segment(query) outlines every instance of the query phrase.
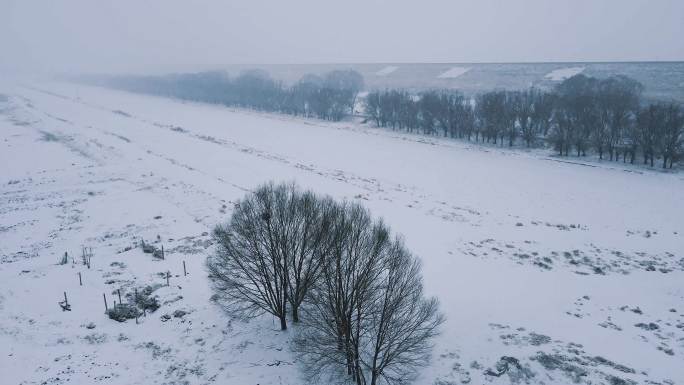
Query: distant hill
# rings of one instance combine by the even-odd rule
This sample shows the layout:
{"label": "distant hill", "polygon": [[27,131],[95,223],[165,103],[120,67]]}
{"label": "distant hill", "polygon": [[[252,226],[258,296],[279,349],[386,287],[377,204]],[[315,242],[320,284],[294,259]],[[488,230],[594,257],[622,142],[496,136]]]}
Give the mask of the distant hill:
{"label": "distant hill", "polygon": [[580,73],[596,77],[605,77],[621,74],[635,79],[645,85],[645,98],[684,101],[684,62],[642,62],[606,63],[476,63],[404,64],[400,63],[354,64],[282,64],[260,65],[230,65],[225,68],[232,76],[244,70],[258,68],[266,70],[275,78],[288,83],[296,82],[306,73],[322,73],[335,69],[354,69],[364,76],[367,89],[400,88],[418,91],[433,88],[447,88],[458,89],[468,94],[493,89],[518,89],[533,86],[541,88],[550,88],[568,76]]}

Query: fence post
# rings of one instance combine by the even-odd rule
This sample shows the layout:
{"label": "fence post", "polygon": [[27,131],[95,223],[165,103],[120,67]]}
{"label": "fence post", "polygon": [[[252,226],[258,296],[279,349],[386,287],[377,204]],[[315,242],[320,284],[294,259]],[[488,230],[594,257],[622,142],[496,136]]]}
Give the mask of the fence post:
{"label": "fence post", "polygon": [[81,272],[78,272],[79,282],[80,286],[82,286],[82,277]]}
{"label": "fence post", "polygon": [[106,294],[104,293],[103,292],[103,296],[106,312],[108,312],[108,307],[106,298]]}
{"label": "fence post", "polygon": [[186,262],[184,260],[183,263],[184,276],[187,276],[186,266]]}
{"label": "fence post", "polygon": [[122,304],[121,296],[120,291],[120,289],[117,289],[118,299],[119,297],[119,303]]}
{"label": "fence post", "polygon": [[169,282],[170,276],[170,271],[167,271],[167,277],[166,275],[167,281],[167,286],[170,286]]}

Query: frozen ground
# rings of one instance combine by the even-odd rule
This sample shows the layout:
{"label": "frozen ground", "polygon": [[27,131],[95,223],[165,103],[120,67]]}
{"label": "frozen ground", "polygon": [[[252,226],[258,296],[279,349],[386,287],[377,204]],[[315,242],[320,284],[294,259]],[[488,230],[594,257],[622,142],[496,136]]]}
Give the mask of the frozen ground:
{"label": "frozen ground", "polygon": [[[73,85],[53,84],[1,88],[0,111],[0,371],[3,384],[304,384],[288,344],[295,327],[282,334],[269,316],[242,323],[213,305],[202,260],[213,250],[208,233],[214,225],[228,218],[233,202],[258,184],[270,179],[291,180],[341,199],[360,200],[405,237],[407,245],[422,258],[428,293],[438,296],[447,319],[435,348],[432,364],[422,372],[417,384],[572,384],[684,384],[684,176],[606,164],[561,161],[541,153],[508,151],[381,131],[351,123],[330,124]],[[124,297],[150,285],[162,306],[139,321],[119,323],[104,316],[103,292],[112,306],[118,288]],[[165,248],[166,259],[155,259],[138,248],[141,238]],[[80,263],[81,246],[93,247],[91,269]],[[62,311],[58,303],[66,290],[72,311]],[[76,263],[57,264],[66,250]],[[162,275],[170,270],[170,286]],[[183,275],[183,260],[190,275]]]}

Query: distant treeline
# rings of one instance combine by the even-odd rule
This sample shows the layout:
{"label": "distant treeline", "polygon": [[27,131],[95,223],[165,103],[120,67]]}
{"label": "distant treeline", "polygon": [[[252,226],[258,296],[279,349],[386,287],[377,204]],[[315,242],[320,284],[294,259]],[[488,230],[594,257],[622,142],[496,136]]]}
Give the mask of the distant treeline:
{"label": "distant treeline", "polygon": [[337,121],[354,112],[354,107],[358,94],[364,85],[362,76],[357,72],[349,70],[339,70],[330,72],[322,76],[310,74],[305,76],[296,84],[288,86],[271,78],[264,70],[249,70],[232,79],[224,72],[207,72],[192,74],[178,74],[162,76],[131,76],[113,77],[98,81],[100,84],[129,91],[147,93],[189,100],[221,104],[229,106],[249,108],[262,111],[277,112],[301,116]]}
{"label": "distant treeline", "polygon": [[[470,98],[455,90],[434,90],[418,93],[401,90],[372,91],[364,98],[362,111],[369,120],[378,126],[409,132],[504,145],[547,146],[554,148],[562,157],[571,154],[582,156],[593,151],[602,159],[634,163],[639,159],[652,166],[659,160],[665,169],[684,158],[684,115],[681,105],[675,103],[655,102],[647,103],[642,99],[643,85],[625,75],[598,79],[579,74],[565,80],[552,90],[490,91]],[[161,76],[126,76],[97,80],[100,84],[125,90],[280,113],[338,121],[355,112],[356,99],[364,84],[363,76],[352,70],[330,72],[322,76],[309,74],[291,86],[273,79],[264,71],[251,69],[231,79],[225,72],[210,72]]]}
{"label": "distant treeline", "polygon": [[582,157],[592,150],[598,154],[599,158],[634,163],[639,155],[645,164],[654,165],[655,158],[661,160],[663,168],[670,167],[684,156],[684,114],[679,104],[658,102],[645,104],[641,97],[643,86],[633,79],[623,76],[614,76],[604,80],[578,75],[565,80],[552,91],[544,91],[533,88],[521,91],[493,91],[483,93],[472,99],[452,90],[428,91],[416,95],[400,90],[371,91],[365,99],[365,113],[377,126],[429,135],[437,135],[511,146],[521,143],[528,146],[549,144],[563,157],[572,153]]}

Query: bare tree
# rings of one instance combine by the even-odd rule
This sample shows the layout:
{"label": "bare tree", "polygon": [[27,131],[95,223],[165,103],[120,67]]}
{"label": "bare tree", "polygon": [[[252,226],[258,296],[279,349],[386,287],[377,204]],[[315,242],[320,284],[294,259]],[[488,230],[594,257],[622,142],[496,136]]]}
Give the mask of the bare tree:
{"label": "bare tree", "polygon": [[661,167],[666,168],[669,160],[669,169],[681,154],[684,141],[684,115],[680,106],[672,103],[666,105],[662,105],[664,120],[663,124],[660,130],[658,145],[659,151],[663,162]]}
{"label": "bare tree", "polygon": [[287,328],[287,304],[291,304],[293,321],[297,322],[299,318],[298,309],[315,278],[325,252],[323,240],[328,231],[328,223],[319,199],[311,192],[302,192],[293,184],[275,185],[271,183],[262,186],[237,204],[228,225],[215,227],[214,234],[218,247],[215,255],[207,259],[207,266],[217,295],[230,310],[248,317],[266,312],[279,318],[283,331]]}
{"label": "bare tree", "polygon": [[336,70],[328,73],[325,78],[325,86],[334,90],[341,91],[344,96],[342,104],[348,108],[350,113],[353,114],[358,94],[364,87],[364,83],[363,76],[354,70]]}
{"label": "bare tree", "polygon": [[382,253],[388,244],[388,231],[382,223],[373,223],[368,211],[357,204],[344,203],[336,206],[332,211],[334,219],[331,228],[331,235],[328,239],[333,246],[329,248],[329,254],[323,264],[320,277],[310,295],[304,310],[307,315],[297,346],[298,352],[302,353],[310,375],[318,376],[325,373],[327,369],[338,370],[342,369],[353,380],[359,382],[362,375],[359,357],[359,341],[362,336],[362,330],[376,285],[376,278],[380,273],[382,265]]}
{"label": "bare tree", "polygon": [[639,143],[643,157],[643,163],[646,164],[650,161],[650,166],[654,167],[654,160],[657,149],[659,132],[663,126],[665,121],[665,110],[661,104],[651,104],[640,111],[637,117],[637,127],[635,140]]}
{"label": "bare tree", "polygon": [[530,147],[536,137],[536,132],[533,117],[536,99],[536,93],[534,89],[529,90],[518,93],[514,99],[514,105],[517,121],[520,129],[520,133],[527,147]]}
{"label": "bare tree", "polygon": [[375,384],[382,380],[388,383],[399,383],[410,379],[419,367],[427,362],[431,348],[431,341],[443,319],[439,313],[436,299],[424,299],[419,263],[405,248],[401,240],[389,240],[389,230],[382,222],[372,221],[367,211],[356,204],[345,204],[338,207],[332,240],[335,245],[323,265],[320,277],[304,308],[307,314],[303,329],[297,341],[295,350],[301,354],[310,375],[317,377],[335,372],[342,372],[358,385]]}
{"label": "bare tree", "polygon": [[[618,160],[619,156],[616,152],[627,135],[630,124],[630,122],[635,116],[639,106],[639,100],[643,89],[643,85],[636,81],[625,76],[614,76],[599,82],[599,95],[598,106],[600,110],[601,118],[601,123],[600,127],[604,132],[605,140],[598,144],[606,147],[609,154],[610,160]],[[603,152],[603,147],[599,149],[599,157],[602,158]]]}
{"label": "bare tree", "polygon": [[370,384],[375,385],[382,379],[390,384],[403,383],[413,378],[417,369],[428,362],[432,348],[432,339],[437,335],[439,326],[444,320],[438,309],[438,301],[434,298],[425,298],[424,294],[419,261],[408,252],[400,239],[396,239],[385,251],[383,272],[378,282],[378,287],[368,319],[368,325],[365,329],[369,340],[362,361],[370,375]]}

